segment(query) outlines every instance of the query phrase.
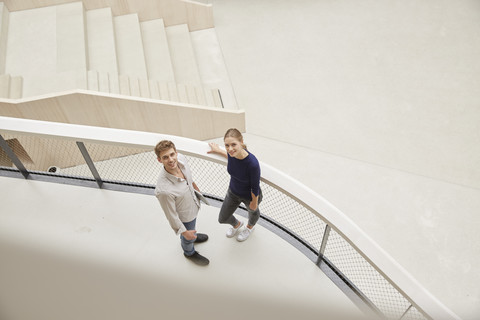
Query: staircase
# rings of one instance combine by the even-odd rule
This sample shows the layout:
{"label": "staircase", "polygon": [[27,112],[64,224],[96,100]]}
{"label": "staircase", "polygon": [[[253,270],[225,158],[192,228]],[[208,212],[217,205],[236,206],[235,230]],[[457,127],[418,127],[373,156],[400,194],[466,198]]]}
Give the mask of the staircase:
{"label": "staircase", "polygon": [[79,89],[114,96],[127,96],[215,108],[238,109],[220,49],[214,28],[190,32],[188,24],[180,24],[166,27],[163,19],[140,21],[138,13],[132,13],[115,16],[110,7],[87,10],[84,3],[80,1],[63,4],[10,12],[4,3],[0,1],[0,98],[14,99],[27,98]]}

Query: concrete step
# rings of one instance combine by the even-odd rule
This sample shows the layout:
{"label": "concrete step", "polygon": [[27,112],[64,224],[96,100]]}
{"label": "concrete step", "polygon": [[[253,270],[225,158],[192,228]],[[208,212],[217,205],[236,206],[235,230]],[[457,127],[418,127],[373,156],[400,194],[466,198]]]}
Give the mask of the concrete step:
{"label": "concrete step", "polygon": [[98,91],[108,93],[110,93],[110,85],[109,74],[105,72],[98,72]]}
{"label": "concrete step", "polygon": [[7,43],[5,69],[8,74],[22,75],[22,96],[26,97],[31,96],[80,88],[86,88],[87,84],[85,75],[87,58],[86,53],[84,11],[82,2],[71,3],[29,10],[12,12],[9,16],[9,35]]}
{"label": "concrete step", "polygon": [[154,99],[158,99],[168,101],[179,102],[198,105],[206,105],[204,100],[200,100],[204,97],[204,93],[202,88],[188,85],[163,82],[158,82],[153,80],[149,80],[150,97]]}
{"label": "concrete step", "polygon": [[204,89],[201,87],[196,87],[194,88],[196,97],[199,105],[208,106],[208,105],[205,94]]}
{"label": "concrete step", "polygon": [[83,2],[75,2],[56,6],[57,25],[56,26],[57,50],[57,59],[56,72],[62,72],[72,70],[87,70],[87,56],[86,39],[85,35],[86,31]]}
{"label": "concrete step", "polygon": [[150,92],[150,96],[152,99],[156,99],[161,100],[160,90],[158,84],[158,82],[154,80],[148,80],[148,84]]}
{"label": "concrete step", "polygon": [[[47,81],[45,82],[51,81],[56,90],[50,92],[58,92],[77,89],[87,89],[87,72],[83,69],[78,70],[71,70],[57,73],[52,75],[46,74],[42,78],[38,78],[39,81]],[[50,78],[52,80],[47,80]]]}
{"label": "concrete step", "polygon": [[6,54],[5,73],[23,76],[23,86],[22,93],[23,97],[27,97],[79,88],[86,88],[86,72],[85,35],[83,17],[84,12],[82,3],[71,3],[60,5],[13,12],[9,13],[9,29]]}
{"label": "concrete step", "polygon": [[170,53],[176,82],[186,85],[191,85],[201,87],[201,80],[192,44],[190,37],[190,33],[186,24],[174,26],[165,28],[167,36]]}
{"label": "concrete step", "polygon": [[197,97],[197,91],[195,86],[188,86],[186,87],[187,91],[188,102],[191,104],[200,104],[199,101],[199,99]]}
{"label": "concrete step", "polygon": [[88,90],[97,91],[99,91],[99,87],[98,72],[94,70],[90,70],[87,72],[87,76]]}
{"label": "concrete step", "polygon": [[56,91],[56,82],[53,76],[56,72],[57,43],[56,34],[56,6],[42,8],[29,10],[10,12],[6,53],[5,74],[20,75],[23,77],[23,96],[26,97],[38,95]]}
{"label": "concrete step", "polygon": [[[169,101],[169,100],[173,101],[177,101],[170,98],[170,88],[168,84],[168,82],[158,82],[157,84],[159,89],[160,99],[163,100]],[[176,91],[176,86],[175,88],[175,93]],[[173,82],[172,84],[174,84]]]}
{"label": "concrete step", "polygon": [[9,74],[3,74],[1,75],[0,76],[0,98],[7,98],[8,100],[10,93],[10,78],[11,78]]}
{"label": "concrete step", "polygon": [[[98,9],[86,11],[88,54],[88,70],[94,70],[98,72],[104,72],[109,74],[118,75],[117,53],[116,52],[115,37],[112,13],[111,8],[101,8],[103,9]],[[109,85],[111,91],[115,91],[115,88],[118,88],[118,84],[113,83],[112,77],[109,77],[110,84]]]}
{"label": "concrete step", "polygon": [[20,76],[12,76],[8,74],[2,74],[0,77],[0,98],[18,99],[22,98],[23,84],[23,78]]}
{"label": "concrete step", "polygon": [[179,100],[179,102],[185,103],[189,103],[189,98],[187,92],[187,86],[183,84],[177,84],[177,89]]}
{"label": "concrete step", "polygon": [[[190,85],[178,84],[176,86],[176,91],[178,95],[178,100],[173,100],[176,99],[173,93],[174,98],[172,99],[170,95],[164,100],[170,100],[185,103],[197,105],[207,106],[205,98],[205,94],[203,88]],[[173,84],[170,84],[171,90],[170,92],[174,91]],[[213,102],[213,95],[212,100]]]}
{"label": "concrete step", "polygon": [[126,75],[120,75],[118,76],[119,82],[119,93],[123,95],[130,95],[130,80],[128,76]]}
{"label": "concrete step", "polygon": [[167,85],[168,99],[164,99],[167,100],[177,102],[181,102],[178,91],[177,86],[177,84],[172,82],[168,82]]}
{"label": "concrete step", "polygon": [[109,92],[115,94],[120,94],[120,90],[119,77],[117,73],[108,73],[109,83]]}
{"label": "concrete step", "polygon": [[8,26],[9,24],[9,11],[8,9],[3,2],[0,2],[0,74],[4,74],[5,72],[6,53],[7,47]]}
{"label": "concrete step", "polygon": [[25,95],[25,91],[26,81],[22,74],[23,81],[22,92],[22,97],[26,97],[35,96],[43,94],[55,93],[73,90],[78,89],[87,89],[87,72],[84,70],[73,70],[56,73],[48,73],[35,75],[36,84],[34,88],[30,87],[30,95]]}
{"label": "concrete step", "polygon": [[98,72],[94,70],[90,70],[87,72],[88,86],[88,90],[110,93],[110,85],[109,74],[105,72]]}
{"label": "concrete step", "polygon": [[20,76],[12,76],[10,79],[10,89],[9,98],[12,99],[18,99],[22,98],[23,82],[23,78]]}
{"label": "concrete step", "polygon": [[152,80],[168,82],[175,82],[175,78],[166,34],[163,19],[157,19],[155,20],[146,21],[140,23],[142,34],[143,43],[147,68],[148,78]]}
{"label": "concrete step", "polygon": [[147,79],[148,77],[143,46],[142,36],[139,22],[137,14],[129,14],[120,16],[114,17],[114,23],[116,42],[116,51],[117,53],[119,74],[131,77],[142,78]]}
{"label": "concrete step", "polygon": [[211,89],[211,95],[213,98],[214,102],[214,106],[220,108],[224,108],[222,100],[220,93],[221,92],[217,89]]}
{"label": "concrete step", "polygon": [[131,96],[140,97],[141,95],[140,90],[139,79],[134,77],[129,77],[129,81],[130,93]]}
{"label": "concrete step", "polygon": [[211,91],[216,89],[212,89],[204,88],[203,91],[204,91],[205,99],[205,105],[212,107],[216,107],[214,96]]}
{"label": "concrete step", "polygon": [[151,94],[149,86],[149,80],[147,79],[139,79],[140,95],[141,97],[146,98],[151,98]]}
{"label": "concrete step", "polygon": [[216,105],[215,101],[211,101],[212,93],[212,89],[217,89],[221,91],[223,101],[225,108],[232,109],[238,109],[235,96],[223,57],[223,55],[218,40],[215,29],[212,28],[203,30],[192,32],[190,34],[201,79],[207,99],[207,103],[210,107]]}

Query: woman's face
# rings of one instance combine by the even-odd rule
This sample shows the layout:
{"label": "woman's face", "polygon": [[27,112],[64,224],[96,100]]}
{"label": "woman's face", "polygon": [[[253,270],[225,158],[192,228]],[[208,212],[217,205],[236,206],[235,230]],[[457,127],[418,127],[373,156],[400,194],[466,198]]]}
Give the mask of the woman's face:
{"label": "woman's face", "polygon": [[242,154],[243,149],[242,144],[242,142],[235,138],[231,137],[224,138],[225,148],[228,154],[232,157],[240,157]]}

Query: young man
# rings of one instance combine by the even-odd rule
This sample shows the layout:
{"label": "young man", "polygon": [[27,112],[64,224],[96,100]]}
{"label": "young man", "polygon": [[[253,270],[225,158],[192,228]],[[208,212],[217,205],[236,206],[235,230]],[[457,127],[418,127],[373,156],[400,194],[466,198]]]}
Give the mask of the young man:
{"label": "young man", "polygon": [[200,207],[200,203],[195,193],[194,189],[200,191],[192,179],[192,175],[185,156],[177,153],[176,148],[173,142],[166,140],[162,140],[156,145],[155,150],[158,161],[163,164],[164,169],[161,170],[157,183],[155,194],[172,228],[176,234],[180,236],[181,242],[185,257],[198,265],[205,266],[209,264],[209,260],[197,252],[194,247],[194,243],[200,243],[208,240],[208,235],[196,232],[195,228],[197,215]]}

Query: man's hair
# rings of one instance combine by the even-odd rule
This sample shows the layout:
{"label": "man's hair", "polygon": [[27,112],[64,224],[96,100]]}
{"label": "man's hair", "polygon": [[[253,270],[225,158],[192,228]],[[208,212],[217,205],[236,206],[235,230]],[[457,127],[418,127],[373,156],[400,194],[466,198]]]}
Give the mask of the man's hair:
{"label": "man's hair", "polygon": [[176,151],[176,149],[175,145],[172,141],[166,140],[162,140],[156,145],[154,150],[158,158],[159,156],[160,158],[160,154],[163,152],[172,148]]}

